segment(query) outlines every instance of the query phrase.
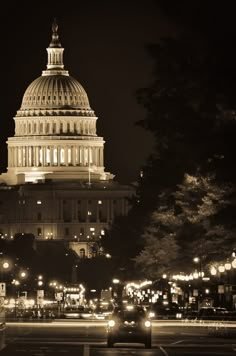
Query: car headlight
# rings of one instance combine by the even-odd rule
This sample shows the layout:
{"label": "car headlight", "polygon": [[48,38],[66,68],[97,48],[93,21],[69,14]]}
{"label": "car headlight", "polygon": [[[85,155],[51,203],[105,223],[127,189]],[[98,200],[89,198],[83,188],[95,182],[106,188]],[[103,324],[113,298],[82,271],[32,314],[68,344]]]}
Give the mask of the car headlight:
{"label": "car headlight", "polygon": [[155,313],[154,312],[150,312],[149,315],[150,319],[151,318],[155,317]]}
{"label": "car headlight", "polygon": [[109,320],[108,323],[109,328],[110,327],[114,327],[115,325],[115,321],[113,320]]}
{"label": "car headlight", "polygon": [[144,324],[146,326],[144,327],[150,328],[151,326],[151,322],[148,320],[146,320]]}

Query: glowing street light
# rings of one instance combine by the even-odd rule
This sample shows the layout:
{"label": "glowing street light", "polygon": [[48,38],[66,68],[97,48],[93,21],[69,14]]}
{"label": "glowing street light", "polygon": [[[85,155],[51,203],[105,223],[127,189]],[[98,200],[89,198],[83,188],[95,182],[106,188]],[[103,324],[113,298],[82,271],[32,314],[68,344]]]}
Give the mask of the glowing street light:
{"label": "glowing street light", "polygon": [[112,282],[115,284],[119,284],[120,282],[120,280],[115,278],[114,278]]}
{"label": "glowing street light", "polygon": [[230,261],[229,263],[228,259],[224,266],[226,271],[227,271],[231,270],[231,266],[232,268]]}
{"label": "glowing street light", "polygon": [[218,268],[218,270],[220,273],[224,273],[225,271],[225,267],[222,263]]}
{"label": "glowing street light", "polygon": [[210,270],[211,275],[214,276],[217,274],[217,270],[215,266],[212,266]]}

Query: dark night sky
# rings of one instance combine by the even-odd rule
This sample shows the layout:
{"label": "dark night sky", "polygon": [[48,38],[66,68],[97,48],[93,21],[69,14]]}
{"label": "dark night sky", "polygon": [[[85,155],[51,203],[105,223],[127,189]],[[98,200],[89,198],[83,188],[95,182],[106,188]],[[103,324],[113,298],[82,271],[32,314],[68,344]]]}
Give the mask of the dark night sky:
{"label": "dark night sky", "polygon": [[179,34],[190,29],[200,33],[213,32],[220,35],[225,28],[230,31],[234,29],[231,9],[217,7],[214,1],[200,1],[116,0],[96,0],[56,2],[42,1],[38,2],[20,1],[16,0],[6,3],[6,9],[0,14],[1,46],[1,93],[0,118],[1,122],[0,139],[0,170],[5,172],[7,164],[6,158],[7,154],[6,138],[14,135],[14,126],[13,117],[20,106],[23,95],[28,85],[39,76],[46,67],[47,57],[46,49],[51,39],[51,24],[55,16],[58,20],[60,40],[65,49],[64,56],[65,69],[83,85],[88,95],[91,106],[98,117],[97,126],[98,135],[105,138],[105,170],[112,172],[121,183],[127,183],[135,180],[142,164],[152,148],[152,136],[133,124],[145,116],[145,112],[136,102],[135,91],[144,86],[148,86],[152,79],[153,64],[145,49],[146,44],[157,42],[160,37]]}
{"label": "dark night sky", "polygon": [[46,49],[51,39],[51,24],[55,16],[58,20],[60,40],[65,49],[64,54],[65,69],[83,85],[88,95],[91,107],[98,117],[97,126],[98,135],[105,138],[105,169],[115,174],[117,180],[125,183],[135,180],[142,164],[152,148],[152,137],[144,130],[133,124],[145,115],[144,110],[136,103],[135,92],[138,88],[148,85],[151,80],[152,62],[145,51],[145,44],[152,42],[156,42],[160,36],[175,32],[175,28],[169,24],[153,0],[137,1],[108,1],[104,0],[94,1],[66,1],[63,5],[53,2],[35,2],[15,1],[8,4],[5,12],[1,16],[1,69],[1,103],[0,107],[1,133],[0,168],[2,172],[6,170],[7,147],[5,143],[6,139],[14,134],[14,124],[13,117],[20,106],[23,95],[28,85],[35,79],[41,75],[42,70],[46,69],[47,55]]}

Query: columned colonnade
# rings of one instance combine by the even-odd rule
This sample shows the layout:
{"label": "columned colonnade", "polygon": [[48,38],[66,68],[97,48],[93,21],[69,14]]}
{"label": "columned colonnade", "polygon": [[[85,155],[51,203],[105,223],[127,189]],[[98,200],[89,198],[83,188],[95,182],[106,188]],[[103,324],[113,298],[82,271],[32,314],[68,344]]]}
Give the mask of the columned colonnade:
{"label": "columned colonnade", "polygon": [[99,167],[104,166],[103,147],[92,147],[77,145],[70,145],[56,145],[34,146],[26,146],[8,147],[8,167],[16,167],[59,166],[82,166],[95,165]]}

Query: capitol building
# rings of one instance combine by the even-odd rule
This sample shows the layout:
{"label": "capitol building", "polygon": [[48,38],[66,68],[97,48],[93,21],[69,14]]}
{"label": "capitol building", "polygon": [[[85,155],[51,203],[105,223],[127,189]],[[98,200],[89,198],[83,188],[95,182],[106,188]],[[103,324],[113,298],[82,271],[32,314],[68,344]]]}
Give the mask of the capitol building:
{"label": "capitol building", "polygon": [[96,127],[97,119],[95,113],[91,108],[87,94],[83,86],[64,69],[63,58],[63,49],[59,39],[57,25],[54,21],[52,28],[52,38],[47,51],[48,59],[46,69],[42,71],[42,75],[36,79],[29,85],[24,94],[21,105],[14,118],[15,132],[13,137],[9,137],[7,141],[8,155],[8,163],[7,172],[0,174],[0,236],[4,239],[13,239],[15,234],[33,234],[37,242],[49,240],[54,241],[63,241],[67,247],[73,249],[80,257],[91,257],[91,248],[101,237],[105,230],[109,228],[115,217],[127,215],[130,207],[129,200],[135,193],[134,187],[130,185],[122,185],[115,181],[113,174],[105,170],[104,161],[104,138],[97,135]]}

